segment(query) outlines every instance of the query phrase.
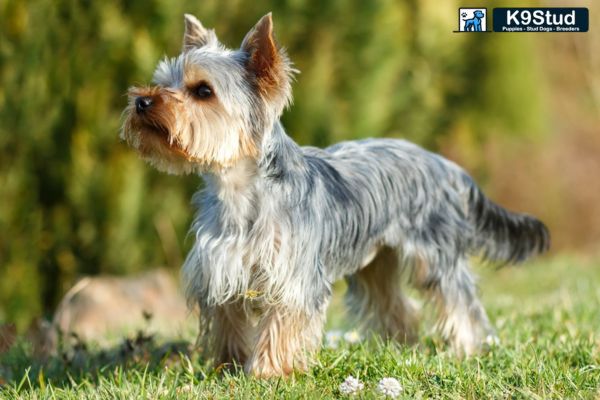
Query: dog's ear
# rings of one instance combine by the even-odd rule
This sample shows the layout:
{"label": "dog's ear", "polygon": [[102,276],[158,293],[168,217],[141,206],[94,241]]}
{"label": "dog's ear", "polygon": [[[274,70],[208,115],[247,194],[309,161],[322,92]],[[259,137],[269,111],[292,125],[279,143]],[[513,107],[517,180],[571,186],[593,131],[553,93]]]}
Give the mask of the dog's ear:
{"label": "dog's ear", "polygon": [[240,49],[248,54],[247,69],[255,75],[257,79],[258,86],[263,94],[271,96],[278,94],[284,97],[288,97],[290,75],[293,71],[290,66],[284,50],[278,47],[273,35],[273,25],[271,12],[260,19],[254,27],[248,32],[243,41]]}
{"label": "dog's ear", "polygon": [[206,29],[196,17],[190,14],[184,14],[185,28],[182,51],[185,52],[195,48],[199,48],[211,44],[217,44],[218,42],[215,32],[211,29]]}

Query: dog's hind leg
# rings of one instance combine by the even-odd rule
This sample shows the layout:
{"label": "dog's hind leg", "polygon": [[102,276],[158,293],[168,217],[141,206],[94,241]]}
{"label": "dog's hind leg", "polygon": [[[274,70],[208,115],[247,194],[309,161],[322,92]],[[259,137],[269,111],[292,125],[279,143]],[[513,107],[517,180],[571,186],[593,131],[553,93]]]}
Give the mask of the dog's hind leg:
{"label": "dog's hind leg", "polygon": [[437,309],[438,315],[436,327],[443,337],[450,342],[454,351],[459,355],[471,355],[481,350],[483,345],[488,342],[497,340],[484,308],[478,298],[475,279],[470,270],[468,262],[465,258],[460,258],[451,268],[445,269],[434,266],[433,268],[425,262],[419,262],[415,267],[412,278],[417,287],[424,293]]}
{"label": "dog's hind leg", "polygon": [[359,271],[347,278],[348,288],[346,295],[346,300],[352,315],[357,317],[363,328],[377,330],[385,339],[393,339],[405,343],[412,343],[416,341],[418,333],[418,325],[417,308],[412,300],[403,295],[401,287],[402,281],[402,269],[397,252],[392,248],[384,247],[369,264]]}

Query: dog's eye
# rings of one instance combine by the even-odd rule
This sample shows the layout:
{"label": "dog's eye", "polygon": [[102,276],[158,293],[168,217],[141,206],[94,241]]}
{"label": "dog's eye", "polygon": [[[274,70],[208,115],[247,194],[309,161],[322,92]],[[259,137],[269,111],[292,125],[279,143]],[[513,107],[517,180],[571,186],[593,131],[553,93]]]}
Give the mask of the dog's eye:
{"label": "dog's eye", "polygon": [[213,94],[213,91],[210,86],[204,82],[203,82],[192,88],[192,92],[195,97],[199,99],[206,99],[210,98]]}

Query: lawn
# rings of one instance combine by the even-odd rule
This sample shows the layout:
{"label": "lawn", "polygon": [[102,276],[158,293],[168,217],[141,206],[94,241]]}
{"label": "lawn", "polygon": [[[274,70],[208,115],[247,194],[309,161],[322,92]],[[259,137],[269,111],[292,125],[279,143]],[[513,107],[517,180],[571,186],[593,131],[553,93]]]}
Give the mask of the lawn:
{"label": "lawn", "polygon": [[[52,359],[43,366],[30,360],[27,345],[19,345],[0,357],[0,398],[49,399],[114,398],[124,399],[247,398],[343,398],[338,386],[351,374],[365,383],[358,398],[382,398],[375,388],[382,377],[395,377],[403,387],[400,398],[600,398],[600,263],[571,257],[558,257],[513,268],[480,268],[482,296],[493,322],[497,328],[501,343],[485,355],[464,360],[457,359],[447,352],[436,336],[427,333],[426,326],[420,344],[410,349],[370,340],[352,344],[343,342],[336,348],[327,348],[320,352],[316,365],[306,374],[297,374],[291,378],[262,381],[249,378],[240,373],[215,372],[195,353],[189,358],[173,353],[166,355],[160,344],[148,339],[144,350],[132,350],[133,354],[125,360],[115,353],[82,352]],[[350,329],[342,316],[340,292],[332,306],[329,329]]]}

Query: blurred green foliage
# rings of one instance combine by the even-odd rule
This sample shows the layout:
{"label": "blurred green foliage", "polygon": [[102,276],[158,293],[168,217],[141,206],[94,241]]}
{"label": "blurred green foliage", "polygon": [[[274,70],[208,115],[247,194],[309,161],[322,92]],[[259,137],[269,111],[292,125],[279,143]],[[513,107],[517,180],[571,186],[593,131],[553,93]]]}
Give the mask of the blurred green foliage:
{"label": "blurred green foliage", "polygon": [[532,45],[530,36],[455,34],[459,2],[432,0],[329,1],[305,0],[276,1],[162,0],[135,1],[47,0],[14,1],[0,0],[0,320],[12,320],[24,327],[32,316],[48,313],[79,274],[126,273],[156,265],[177,267],[190,244],[185,238],[192,213],[188,199],[201,183],[197,177],[162,176],[146,165],[118,139],[122,111],[126,103],[125,92],[130,85],[148,82],[159,58],[177,55],[181,44],[183,12],[193,12],[207,27],[214,27],[223,43],[236,48],[248,29],[266,12],[273,11],[276,34],[301,72],[294,86],[295,104],[283,117],[289,133],[300,143],[323,146],[339,140],[382,135],[404,137],[435,149],[447,136],[461,141],[461,145],[475,147],[487,134],[539,133],[541,102],[538,93],[544,83],[529,55]]}

